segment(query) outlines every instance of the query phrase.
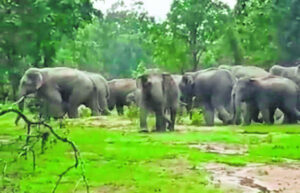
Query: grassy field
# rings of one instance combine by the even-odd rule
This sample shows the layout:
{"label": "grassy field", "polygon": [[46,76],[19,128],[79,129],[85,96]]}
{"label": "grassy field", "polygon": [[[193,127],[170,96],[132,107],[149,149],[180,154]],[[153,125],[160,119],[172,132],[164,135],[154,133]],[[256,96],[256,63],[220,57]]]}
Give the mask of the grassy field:
{"label": "grassy field", "polygon": [[[58,133],[74,141],[79,148],[84,165],[76,169],[71,170],[63,179],[56,192],[85,192],[85,187],[80,174],[85,171],[90,188],[90,192],[198,192],[206,193],[227,192],[226,188],[211,183],[211,176],[204,168],[207,163],[221,163],[232,166],[241,167],[251,163],[258,163],[271,164],[298,162],[300,158],[300,129],[298,125],[276,125],[272,126],[254,125],[245,127],[239,126],[224,126],[206,127],[192,126],[187,118],[180,121],[175,132],[159,133],[138,133],[138,124],[137,119],[112,115],[107,117],[89,118],[65,121],[65,128],[59,129],[57,123],[52,123]],[[40,140],[35,147],[36,151],[36,171],[32,169],[32,158],[29,154],[26,160],[18,155],[22,146],[25,142],[25,133],[24,122],[15,127],[14,122],[16,115],[8,114],[0,118],[0,170],[1,174],[0,185],[0,192],[25,192],[34,193],[51,192],[60,173],[74,162],[72,150],[69,146],[50,137],[46,145],[46,151],[42,155],[41,150]],[[211,148],[208,144],[220,144],[226,147],[233,147],[238,150],[244,148],[244,153],[234,153],[210,152]],[[150,121],[150,128],[154,125],[153,117]],[[206,145],[204,149],[197,145]]]}

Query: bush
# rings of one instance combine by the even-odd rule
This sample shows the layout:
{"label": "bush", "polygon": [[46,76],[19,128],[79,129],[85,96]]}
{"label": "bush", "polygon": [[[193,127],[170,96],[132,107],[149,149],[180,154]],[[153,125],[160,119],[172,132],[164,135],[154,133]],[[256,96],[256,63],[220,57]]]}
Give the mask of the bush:
{"label": "bush", "polygon": [[78,109],[79,115],[80,118],[84,118],[89,117],[92,115],[91,109],[90,109],[83,105],[80,105]]}
{"label": "bush", "polygon": [[127,118],[129,118],[131,120],[135,119],[139,117],[139,108],[137,106],[131,105],[133,106],[128,107],[128,109],[125,114]]}
{"label": "bush", "polygon": [[191,125],[199,126],[203,124],[204,123],[204,119],[202,111],[199,112],[199,110],[195,111],[197,110],[192,110],[192,114],[193,114],[192,116]]}

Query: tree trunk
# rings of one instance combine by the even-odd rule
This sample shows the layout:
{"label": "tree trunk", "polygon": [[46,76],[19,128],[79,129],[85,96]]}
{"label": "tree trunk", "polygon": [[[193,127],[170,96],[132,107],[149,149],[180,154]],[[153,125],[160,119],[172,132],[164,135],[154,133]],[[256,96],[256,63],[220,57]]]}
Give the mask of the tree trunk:
{"label": "tree trunk", "polygon": [[193,71],[196,71],[198,69],[198,65],[199,61],[197,57],[198,50],[197,49],[197,27],[199,26],[195,25],[193,29],[191,30],[190,35],[190,46],[192,54],[192,61],[193,67]]}

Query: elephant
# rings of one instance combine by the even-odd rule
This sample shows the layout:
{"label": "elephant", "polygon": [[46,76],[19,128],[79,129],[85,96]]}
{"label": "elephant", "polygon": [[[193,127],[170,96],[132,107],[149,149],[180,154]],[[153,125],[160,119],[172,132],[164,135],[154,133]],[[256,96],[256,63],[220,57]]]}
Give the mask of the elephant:
{"label": "elephant", "polygon": [[132,104],[134,104],[139,107],[141,106],[141,90],[142,89],[138,88],[136,90],[130,93],[126,96],[126,102],[131,105]]}
{"label": "elephant", "polygon": [[[239,79],[234,88],[232,92],[232,96],[234,103],[234,122],[239,125],[238,118],[240,113],[241,103],[244,102],[250,107],[256,109],[262,113],[263,121],[268,124],[274,124],[274,112],[278,107],[283,113],[285,119],[287,123],[291,123],[295,120],[300,119],[300,113],[296,108],[298,93],[299,88],[294,82],[286,78],[277,76],[269,75],[270,76],[255,78],[250,78],[248,77]],[[251,123],[251,109],[247,114],[244,120],[244,124],[247,125]]]}
{"label": "elephant", "polygon": [[174,74],[171,75],[177,86],[179,87],[179,85],[182,79],[182,75],[175,74],[173,75]]}
{"label": "elephant", "polygon": [[30,94],[34,94],[44,102],[45,102],[48,108],[48,115],[58,118],[63,117],[67,113],[70,118],[78,118],[78,106],[83,104],[91,109],[94,116],[100,114],[100,108],[98,99],[98,95],[100,91],[98,91],[94,75],[75,69],[64,67],[55,67],[53,68],[29,68],[25,73],[21,79],[20,84],[19,93],[20,97],[25,97]]}
{"label": "elephant", "polygon": [[94,83],[96,87],[97,93],[98,102],[99,106],[99,110],[102,115],[109,115],[110,113],[108,110],[108,101],[110,97],[110,91],[109,86],[107,81],[104,77],[99,74],[90,72],[83,71]]}
{"label": "elephant", "polygon": [[269,73],[265,70],[261,68],[254,66],[245,66],[237,65],[233,66],[225,65],[221,65],[217,68],[222,69],[226,69],[232,72],[233,75],[238,79],[245,77],[252,77],[250,78],[257,77],[261,77],[269,75]]}
{"label": "elephant", "polygon": [[289,67],[285,67],[277,65],[275,65],[270,68],[269,72],[273,75],[281,76],[292,80],[293,81],[299,86],[300,86],[300,64],[299,66]]}
{"label": "elephant", "polygon": [[208,126],[214,126],[214,118],[215,110],[217,111],[220,119],[226,124],[231,123],[232,118],[231,112],[233,111],[232,107],[231,98],[231,94],[233,86],[236,80],[232,74],[228,70],[220,69],[214,69],[199,70],[201,71],[185,73],[180,84],[180,89],[184,97],[190,104],[194,97],[197,102],[204,108],[204,113],[205,121]]}
{"label": "elephant", "polygon": [[124,113],[124,106],[129,106],[130,104],[131,103],[127,102],[126,98],[128,94],[135,91],[137,87],[136,84],[136,80],[134,79],[113,79],[115,80],[108,81],[108,84],[110,92],[110,96],[108,100],[108,104],[109,110],[113,110],[113,109],[115,106],[119,115],[123,115]]}
{"label": "elephant", "polygon": [[[156,119],[156,131],[161,132],[166,131],[166,123],[168,123],[168,131],[174,131],[175,121],[176,117],[176,113],[179,101],[179,91],[174,80],[170,74],[153,71],[149,71],[140,76],[137,80],[138,89],[140,89],[140,105],[139,103],[140,109],[140,126],[143,131],[147,131],[147,116],[149,112],[154,112]],[[166,115],[166,111],[170,111],[170,119],[168,119]]]}
{"label": "elephant", "polygon": [[[248,77],[248,78],[263,77],[268,76],[269,74],[267,71],[261,68],[254,66],[245,66],[237,65],[233,66],[225,65],[221,65],[217,68],[222,69],[226,69],[230,71],[236,78],[237,79]],[[254,121],[255,122],[262,123],[262,119],[259,116],[259,110],[256,108],[252,106],[250,106],[245,103],[241,103],[241,105],[242,116],[244,120],[248,115],[247,119],[250,119]],[[282,114],[278,109],[276,112],[278,118],[279,120]],[[241,117],[239,117],[238,120],[235,121],[239,123],[241,122]]]}

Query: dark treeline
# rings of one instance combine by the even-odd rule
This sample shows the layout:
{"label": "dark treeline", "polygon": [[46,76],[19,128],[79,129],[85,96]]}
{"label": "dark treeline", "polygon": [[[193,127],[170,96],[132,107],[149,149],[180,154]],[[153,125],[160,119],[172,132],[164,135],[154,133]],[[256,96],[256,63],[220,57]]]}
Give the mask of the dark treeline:
{"label": "dark treeline", "polygon": [[274,64],[289,65],[296,65],[300,57],[300,0],[238,0],[237,4],[233,10],[221,2],[209,0],[174,0],[166,20],[162,22],[158,22],[141,9],[142,3],[137,0],[133,9],[118,9],[124,5],[121,0],[113,6],[105,16],[98,10],[93,9],[92,0],[79,0],[75,1],[65,0],[38,0],[6,1],[0,2],[0,88],[1,98],[15,98],[20,78],[26,69],[30,67],[43,67],[66,66],[102,73],[108,79],[118,77],[130,77],[139,66],[150,67],[157,67],[173,73],[177,73],[220,65],[253,65],[268,68]]}

